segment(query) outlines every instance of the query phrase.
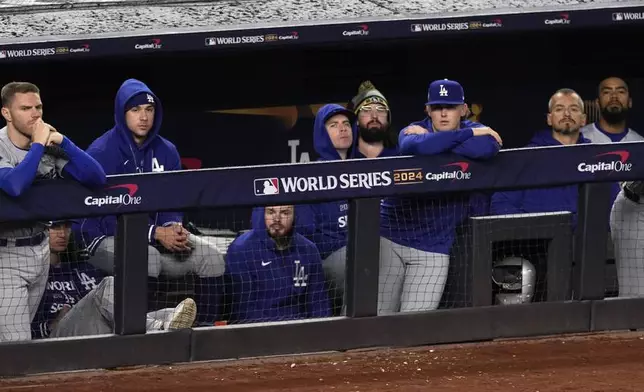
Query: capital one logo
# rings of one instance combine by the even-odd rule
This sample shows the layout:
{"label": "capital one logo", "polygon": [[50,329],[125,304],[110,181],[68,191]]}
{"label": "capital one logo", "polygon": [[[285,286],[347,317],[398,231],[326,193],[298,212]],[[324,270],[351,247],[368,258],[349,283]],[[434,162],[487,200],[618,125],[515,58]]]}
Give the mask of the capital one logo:
{"label": "capital one logo", "polygon": [[162,43],[161,39],[157,38],[152,38],[154,39],[150,39],[150,42],[146,44],[137,44],[135,45],[135,49],[139,50],[156,49],[161,49],[162,47]]}
{"label": "capital one logo", "polygon": [[613,158],[610,162],[601,161],[599,162],[582,162],[577,167],[578,172],[587,172],[591,173],[602,172],[628,172],[632,170],[632,163],[627,162],[630,156],[630,152],[625,150],[615,150],[617,151],[612,151],[595,155],[594,158],[598,159],[607,158]]}
{"label": "capital one logo", "polygon": [[435,181],[450,180],[454,181],[461,180],[467,180],[471,179],[472,173],[468,172],[469,166],[469,162],[463,162],[459,161],[443,165],[442,168],[444,168],[442,172],[436,173],[428,172],[425,177],[426,180],[431,181]]}
{"label": "capital one logo", "polygon": [[362,24],[357,26],[358,28],[354,30],[347,30],[343,31],[342,35],[345,36],[365,36],[369,35],[369,28],[367,24]]}
{"label": "capital one logo", "polygon": [[447,89],[445,89],[444,85],[440,85],[440,89],[439,94],[440,96],[444,97],[448,96],[448,92]]}
{"label": "capital one logo", "polygon": [[141,204],[142,196],[136,196],[138,189],[138,184],[118,184],[104,189],[110,193],[117,191],[118,189],[119,194],[109,195],[98,197],[89,196],[84,199],[84,205],[91,206],[101,207],[107,205],[137,205]]}

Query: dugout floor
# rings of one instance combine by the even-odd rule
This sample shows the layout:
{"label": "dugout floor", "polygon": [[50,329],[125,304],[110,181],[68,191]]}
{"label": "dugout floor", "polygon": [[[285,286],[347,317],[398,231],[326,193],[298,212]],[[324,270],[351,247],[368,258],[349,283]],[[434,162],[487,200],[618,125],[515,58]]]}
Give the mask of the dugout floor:
{"label": "dugout floor", "polygon": [[177,391],[184,392],[216,390],[229,392],[256,391],[351,391],[463,391],[600,392],[644,391],[644,333],[623,333],[576,336],[404,349],[389,349],[293,357],[204,363],[195,365],[163,366],[134,369],[47,375],[24,378],[0,380],[0,391],[38,391],[42,390],[99,392],[104,391]]}

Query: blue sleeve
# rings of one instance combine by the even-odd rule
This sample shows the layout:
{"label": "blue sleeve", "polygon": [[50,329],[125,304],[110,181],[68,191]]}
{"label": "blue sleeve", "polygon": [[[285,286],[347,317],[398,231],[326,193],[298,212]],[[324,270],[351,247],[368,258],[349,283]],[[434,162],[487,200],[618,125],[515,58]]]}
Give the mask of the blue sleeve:
{"label": "blue sleeve", "polygon": [[330,302],[328,295],[321,259],[319,253],[315,247],[311,246],[307,252],[311,261],[309,269],[310,273],[309,280],[309,286],[307,290],[307,300],[308,318],[329,317],[332,315]]}
{"label": "blue sleeve", "polygon": [[[157,220],[157,224],[162,226],[166,226],[174,222],[179,223],[183,221],[183,214],[180,212],[164,212],[158,213]],[[169,158],[168,167],[170,168],[169,171],[174,171],[181,170],[181,166],[180,157],[177,149],[173,147]],[[153,228],[149,231],[151,231],[150,243],[153,244],[154,240],[153,236],[155,228]]]}
{"label": "blue sleeve", "polygon": [[70,176],[82,184],[89,186],[101,186],[106,184],[106,175],[101,165],[93,158],[79,148],[65,136],[63,136],[63,141],[60,146],[67,155],[70,161],[65,165],[63,170],[65,174]]}
{"label": "blue sleeve", "polygon": [[33,143],[29,151],[26,155],[24,160],[19,163],[16,167],[12,168],[5,167],[0,169],[0,188],[9,195],[15,197],[19,196],[28,189],[33,182],[36,176],[39,164],[44,152],[44,146],[39,143]]}
{"label": "blue sleeve", "polygon": [[468,139],[461,143],[451,151],[455,153],[471,159],[488,159],[495,156],[500,151],[500,146],[492,136],[488,135],[484,135],[482,136],[475,136]]}
{"label": "blue sleeve", "polygon": [[257,290],[253,290],[253,277],[247,266],[247,262],[242,258],[245,253],[243,248],[238,246],[234,242],[229,246],[226,258],[226,267],[225,280],[226,284],[225,291],[230,294],[231,308],[230,323],[242,323],[252,321],[254,312],[252,308],[255,302],[252,294]]}
{"label": "blue sleeve", "polygon": [[110,237],[115,235],[117,221],[115,216],[103,216],[83,219],[79,225],[74,224],[72,229],[79,245],[87,250],[90,255],[94,254],[98,246],[105,237]]}
{"label": "blue sleeve", "polygon": [[405,129],[402,130],[398,136],[398,143],[400,154],[405,155],[434,155],[449,151],[473,136],[471,127],[455,131],[443,132],[431,132],[420,135],[405,135]]}
{"label": "blue sleeve", "polygon": [[523,213],[522,202],[524,192],[523,190],[498,192],[493,195],[491,201],[491,213],[495,215],[514,214]]}

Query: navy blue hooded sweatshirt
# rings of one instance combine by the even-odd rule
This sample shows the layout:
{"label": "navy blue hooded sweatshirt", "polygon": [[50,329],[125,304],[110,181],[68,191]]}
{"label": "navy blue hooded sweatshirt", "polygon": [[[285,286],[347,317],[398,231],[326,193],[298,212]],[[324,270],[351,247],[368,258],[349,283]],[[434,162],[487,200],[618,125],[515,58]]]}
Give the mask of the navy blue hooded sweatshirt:
{"label": "navy blue hooded sweatshirt", "polygon": [[[578,185],[571,185],[567,186],[529,189],[513,191],[499,192],[495,193],[492,197],[491,204],[491,213],[499,215],[508,214],[533,213],[537,213],[561,211],[569,211],[573,213],[573,220],[576,221],[577,206],[578,198]],[[551,146],[562,146],[562,144],[553,137],[552,130],[545,130],[536,133],[526,147]],[[577,144],[586,144],[591,142],[580,134]]]}
{"label": "navy blue hooded sweatshirt", "polygon": [[[142,82],[135,79],[128,79],[121,86],[116,95],[114,112],[115,122],[114,127],[95,140],[88,149],[87,153],[99,162],[107,175],[142,173],[181,170],[180,156],[174,144],[159,135],[163,116],[163,112],[161,103],[157,96]],[[153,98],[155,106],[155,112],[154,123],[145,141],[139,147],[136,143],[131,132],[127,126],[125,118],[125,108],[129,99],[141,93],[149,94]],[[74,225],[74,231],[76,236],[88,249],[92,254],[104,236],[115,236],[116,226],[116,216],[106,216],[82,220],[81,225]],[[157,225],[168,225],[174,222],[182,222],[183,218],[181,213],[174,212],[150,213],[148,236],[149,244],[155,244],[154,232]]]}
{"label": "navy blue hooded sweatshirt", "polygon": [[[455,238],[456,229],[468,216],[485,215],[489,206],[489,199],[482,195],[456,194],[436,195],[425,197],[392,197],[384,199],[381,204],[381,235],[400,245],[428,252],[448,254]],[[404,135],[404,128],[399,135],[399,151],[401,155],[432,155],[449,152],[455,153],[471,159],[488,159],[494,157],[501,148],[494,138],[488,135],[474,137],[472,129],[483,125],[470,121],[462,121],[459,130],[437,132],[433,130],[430,117],[422,121],[410,125],[419,125],[430,132],[420,135]]]}
{"label": "navy blue hooded sweatshirt", "polygon": [[227,291],[232,293],[232,307],[231,322],[245,323],[250,322],[291,320],[318,317],[327,317],[331,315],[330,304],[327,294],[320,256],[315,245],[293,229],[290,245],[284,250],[277,249],[275,242],[268,234],[264,220],[263,207],[254,209],[252,216],[252,229],[235,239],[228,249],[226,260],[226,280],[230,286]]}
{"label": "navy blue hooded sweatshirt", "polygon": [[[317,247],[323,260],[332,253],[347,245],[347,224],[348,200],[340,200],[331,202],[302,205],[298,206],[296,226],[299,232],[314,243]],[[353,114],[345,108],[336,104],[330,104],[322,107],[316,115],[314,126],[314,148],[320,157],[318,160],[328,161],[341,159],[332,142],[324,125],[328,119],[337,114],[346,114],[352,120]],[[352,146],[348,152],[347,159],[354,158],[357,150],[358,133],[355,124],[352,128],[353,137]]]}

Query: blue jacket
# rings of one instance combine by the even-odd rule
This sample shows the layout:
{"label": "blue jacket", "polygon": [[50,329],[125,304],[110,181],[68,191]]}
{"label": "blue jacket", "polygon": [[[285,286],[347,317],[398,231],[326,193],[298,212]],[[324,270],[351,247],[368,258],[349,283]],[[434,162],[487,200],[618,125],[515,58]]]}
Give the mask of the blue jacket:
{"label": "blue jacket", "polygon": [[[298,231],[316,245],[323,260],[325,260],[330,254],[347,245],[347,222],[348,200],[340,200],[336,201],[298,206],[296,226]],[[319,160],[327,161],[342,159],[332,144],[324,123],[331,117],[339,112],[346,111],[344,107],[334,104],[329,104],[321,108],[316,116],[314,126],[314,148],[320,156]],[[354,125],[352,129],[353,137],[353,144],[346,159],[354,158],[357,151],[358,132]]]}
{"label": "blue jacket", "polygon": [[[493,195],[491,202],[491,213],[498,215],[506,214],[537,213],[561,211],[569,211],[573,213],[573,221],[576,221],[577,206],[578,198],[578,184],[573,185],[554,187],[529,189],[513,191],[498,192]],[[548,146],[562,146],[560,142],[553,138],[551,130],[536,132],[527,147]],[[580,135],[577,144],[586,144],[591,142]]]}
{"label": "blue jacket", "polygon": [[48,337],[51,331],[51,322],[55,320],[64,305],[74,306],[101,282],[105,275],[99,270],[87,262],[74,262],[62,261],[59,265],[50,267],[48,281],[37,312],[31,324],[32,336],[35,339]]}
{"label": "blue jacket", "polygon": [[266,230],[263,214],[254,213],[251,230],[236,238],[228,248],[226,262],[226,280],[230,286],[227,291],[232,294],[232,307],[231,322],[243,323],[247,322],[274,321],[322,317],[329,317],[331,313],[320,256],[314,244],[293,230],[290,246],[284,250],[277,249],[275,243]]}
{"label": "blue jacket", "polygon": [[[142,173],[181,170],[180,156],[174,144],[159,135],[163,116],[162,104],[158,98],[144,83],[134,79],[128,79],[121,86],[117,93],[115,101],[115,125],[92,143],[86,152],[98,161],[108,175]],[[125,115],[125,105],[130,98],[142,92],[154,96],[155,108],[154,124],[143,144],[138,146],[126,124]],[[116,229],[116,216],[105,216],[100,218],[85,219],[80,224],[74,226],[74,231],[77,238],[92,254],[104,236],[114,236]],[[154,231],[157,225],[167,225],[173,222],[182,222],[183,218],[181,213],[174,212],[150,213],[148,236],[149,244],[155,244]]]}
{"label": "blue jacket", "polygon": [[[448,254],[454,241],[456,228],[469,216],[488,214],[489,200],[485,195],[452,194],[444,195],[435,194],[427,197],[395,197],[385,198],[381,204],[381,235],[400,245],[428,252]],[[461,129],[453,131],[434,132],[430,117],[412,124],[421,126],[430,132],[422,135],[404,135],[404,128],[399,134],[399,149],[401,155],[432,155],[449,152],[455,153],[470,159],[490,159],[498,153],[500,146],[493,137],[487,135],[474,137],[472,128],[484,126],[471,121],[461,121]]]}

